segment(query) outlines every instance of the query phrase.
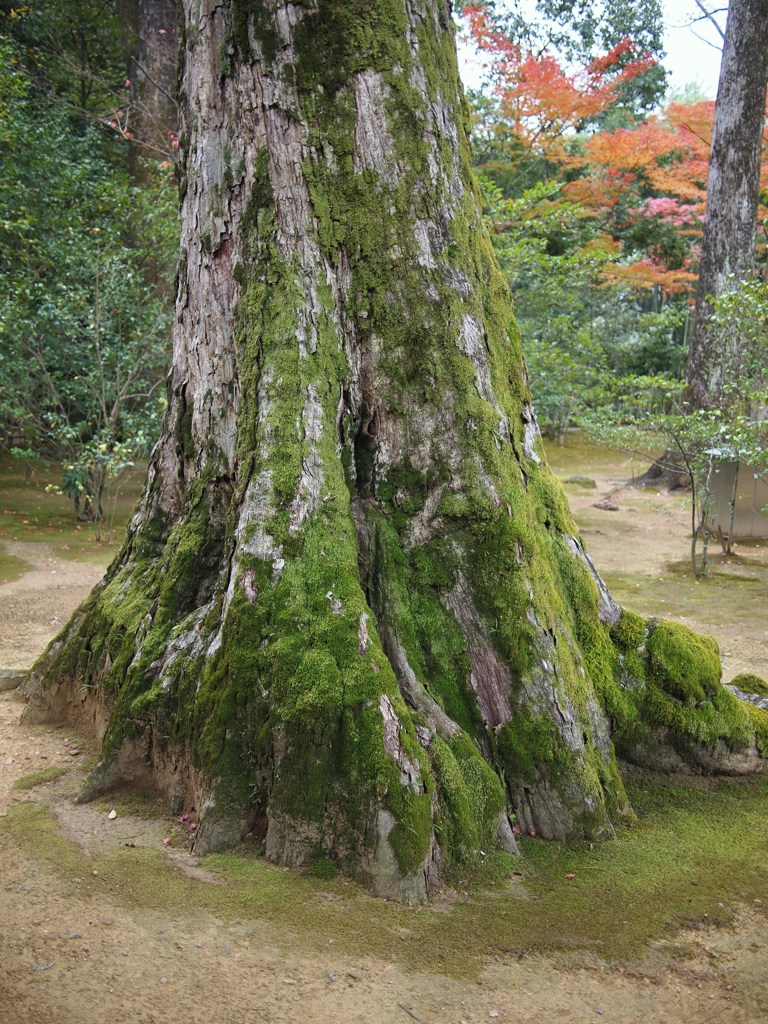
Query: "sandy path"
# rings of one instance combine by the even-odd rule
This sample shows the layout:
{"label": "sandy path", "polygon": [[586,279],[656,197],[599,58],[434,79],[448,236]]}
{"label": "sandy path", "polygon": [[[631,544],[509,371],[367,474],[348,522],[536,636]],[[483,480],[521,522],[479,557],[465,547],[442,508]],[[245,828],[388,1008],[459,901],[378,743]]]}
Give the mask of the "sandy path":
{"label": "sandy path", "polygon": [[104,573],[105,566],[62,559],[47,544],[4,541],[3,546],[10,554],[22,559],[32,566],[32,570],[16,581],[0,586],[0,669],[27,669],[64,625],[74,610],[85,598]]}

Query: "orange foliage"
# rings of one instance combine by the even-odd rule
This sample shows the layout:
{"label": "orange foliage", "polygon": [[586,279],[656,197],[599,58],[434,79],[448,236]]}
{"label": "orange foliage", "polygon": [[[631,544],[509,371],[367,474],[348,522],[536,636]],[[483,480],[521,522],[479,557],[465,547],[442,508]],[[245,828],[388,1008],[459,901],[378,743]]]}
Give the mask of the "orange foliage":
{"label": "orange foliage", "polygon": [[[547,52],[534,56],[498,30],[485,5],[475,4],[464,8],[469,31],[478,49],[489,57],[501,114],[500,135],[514,138],[520,152],[543,157],[569,176],[552,205],[562,203],[606,222],[624,200],[624,216],[635,222],[642,218],[673,226],[680,235],[699,236],[705,209],[707,175],[715,106],[714,101],[685,104],[675,103],[633,127],[596,132],[585,139],[577,134],[587,122],[606,112],[617,100],[621,86],[654,64],[646,55],[620,66],[621,61],[637,50],[628,38],[575,74],[566,74],[556,58]],[[627,265],[608,263],[603,271],[603,281],[643,289],[660,286],[668,293],[690,289],[697,276],[688,269],[668,269],[651,256]],[[761,170],[761,197],[768,195],[768,157]],[[768,233],[768,206],[761,204],[758,217]],[[627,210],[626,199],[633,194],[637,201]],[[768,123],[764,135],[768,152]]]}
{"label": "orange foliage", "polygon": [[650,57],[639,57],[619,68],[620,59],[637,50],[629,38],[625,38],[605,55],[592,61],[587,67],[572,75],[566,74],[555,57],[545,52],[535,56],[498,31],[484,5],[471,5],[464,9],[470,32],[479,50],[490,57],[502,114],[508,127],[527,146],[561,162],[570,161],[563,148],[563,139],[585,122],[605,112],[616,102],[622,85],[650,68],[655,63]]}
{"label": "orange foliage", "polygon": [[631,172],[641,177],[648,187],[659,193],[696,201],[704,200],[714,105],[711,101],[692,105],[672,104],[659,116],[652,116],[636,126],[609,132],[601,132],[591,136],[586,145],[585,163],[596,169]]}
{"label": "orange foliage", "polygon": [[697,279],[697,275],[684,269],[670,270],[651,258],[645,258],[629,265],[624,265],[617,263],[606,263],[599,274],[604,285],[621,284],[629,288],[644,290],[659,286],[666,293],[676,293],[688,291]]}

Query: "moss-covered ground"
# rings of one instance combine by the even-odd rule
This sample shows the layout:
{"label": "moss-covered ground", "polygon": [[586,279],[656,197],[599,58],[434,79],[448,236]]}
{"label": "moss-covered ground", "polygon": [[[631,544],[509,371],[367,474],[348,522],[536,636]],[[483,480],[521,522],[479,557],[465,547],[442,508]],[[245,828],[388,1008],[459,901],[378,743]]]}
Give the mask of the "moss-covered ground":
{"label": "moss-covered ground", "polygon": [[127,522],[140,493],[144,476],[144,467],[135,467],[113,483],[104,503],[105,519],[101,524],[78,523],[75,518],[72,501],[50,489],[61,484],[61,467],[47,460],[38,459],[25,463],[5,455],[0,460],[0,583],[19,578],[29,567],[26,563],[6,550],[4,542],[46,543],[55,549],[57,555],[71,560],[107,563],[119,549]]}
{"label": "moss-covered ground", "polygon": [[14,783],[14,788],[18,790],[28,790],[52,781],[66,774],[67,770],[64,766],[52,765],[38,771],[30,773],[17,779]]}
{"label": "moss-covered ground", "polygon": [[162,851],[145,848],[120,848],[107,856],[86,860],[76,847],[58,833],[48,810],[36,803],[18,804],[0,824],[0,831],[33,861],[41,859],[64,880],[71,878],[79,896],[107,896],[129,909],[157,910],[170,917],[205,911],[226,920],[261,919],[287,930],[302,948],[322,948],[332,941],[340,949],[399,961],[404,967],[459,976],[475,976],[489,956],[587,948],[611,960],[637,955],[650,940],[670,935],[683,926],[701,922],[726,923],[737,903],[755,903],[765,896],[765,855],[768,848],[767,781],[671,782],[647,775],[630,781],[629,792],[640,819],[629,822],[613,842],[567,844],[523,839],[523,858],[495,855],[471,876],[457,877],[432,905],[414,910],[372,898],[349,880],[284,871],[244,852],[207,857],[202,864],[225,885],[191,880],[165,864]]}

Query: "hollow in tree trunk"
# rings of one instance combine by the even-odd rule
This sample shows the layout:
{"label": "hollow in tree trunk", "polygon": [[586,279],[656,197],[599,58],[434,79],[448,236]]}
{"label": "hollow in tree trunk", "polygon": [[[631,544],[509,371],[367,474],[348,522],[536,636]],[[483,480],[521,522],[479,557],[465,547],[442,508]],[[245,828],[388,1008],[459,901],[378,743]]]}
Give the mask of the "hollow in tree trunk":
{"label": "hollow in tree trunk", "polygon": [[[580,543],[563,492],[545,465],[506,283],[494,262],[470,168],[468,113],[459,83],[450,10],[445,0],[323,0],[316,5],[185,0],[182,70],[182,252],[168,414],[124,548],[100,585],[34,669],[29,717],[68,716],[103,736],[103,756],[83,796],[124,781],[159,786],[177,811],[194,806],[201,817],[197,850],[220,848],[251,834],[277,863],[299,865],[325,855],[384,895],[419,900],[443,870],[499,846],[515,849],[509,815],[544,837],[609,836],[614,817],[630,813],[610,734],[630,756],[655,763],[760,771],[755,719],[721,685],[715,642],[623,612],[610,597]],[[702,718],[695,702],[706,695],[710,708]]]}

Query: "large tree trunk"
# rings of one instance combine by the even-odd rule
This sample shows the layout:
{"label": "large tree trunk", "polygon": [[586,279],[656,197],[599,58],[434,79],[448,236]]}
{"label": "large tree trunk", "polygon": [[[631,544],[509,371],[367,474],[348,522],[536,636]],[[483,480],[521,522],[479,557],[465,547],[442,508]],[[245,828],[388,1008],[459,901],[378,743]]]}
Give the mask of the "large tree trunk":
{"label": "large tree trunk", "polygon": [[712,323],[713,299],[750,276],[753,271],[761,156],[768,78],[768,0],[730,0],[718,88],[707,187],[707,200],[696,301],[686,376],[688,399],[694,408],[712,408],[724,401],[723,386],[738,383],[744,371],[744,352],[737,329]]}
{"label": "large tree trunk", "polygon": [[[198,850],[231,844],[250,831],[278,863],[300,864],[325,854],[385,895],[420,899],[439,871],[497,845],[515,848],[507,813],[514,810],[522,827],[553,837],[610,835],[612,817],[629,810],[611,742],[609,714],[639,757],[674,732],[680,751],[699,750],[687,725],[668,725],[657,700],[653,730],[641,724],[647,695],[668,693],[672,670],[650,656],[655,629],[627,618],[609,596],[577,538],[563,493],[544,463],[506,284],[494,263],[470,169],[467,111],[459,84],[449,5],[443,0],[323,0],[313,9],[290,3],[185,0],[182,78],[183,115],[182,257],[167,421],[125,547],[104,580],[35,669],[29,715],[80,719],[104,735],[103,758],[84,795],[123,781],[155,783],[180,807],[194,804],[201,815]],[[731,697],[740,733],[713,732],[712,757],[733,739],[751,768],[759,761],[747,715]],[[674,637],[667,645],[688,673],[695,661]],[[719,689],[719,660],[710,653],[704,675]]]}

